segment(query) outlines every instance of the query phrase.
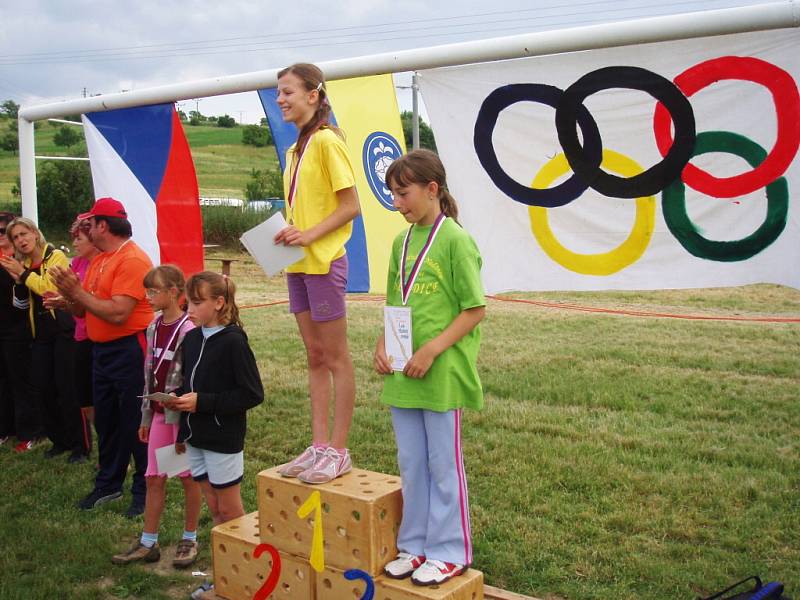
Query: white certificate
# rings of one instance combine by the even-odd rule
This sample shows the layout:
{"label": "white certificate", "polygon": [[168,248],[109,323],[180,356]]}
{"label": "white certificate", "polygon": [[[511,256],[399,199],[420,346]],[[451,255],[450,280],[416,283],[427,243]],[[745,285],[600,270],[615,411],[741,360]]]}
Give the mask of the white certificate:
{"label": "white certificate", "polygon": [[287,225],[282,213],[277,212],[268,219],[255,227],[245,232],[240,239],[247,250],[255,259],[265,272],[270,277],[303,258],[304,252],[301,246],[286,246],[282,244],[276,245],[273,241],[274,236]]}
{"label": "white certificate", "polygon": [[187,451],[181,454],[175,453],[175,444],[170,444],[156,450],[157,467],[159,473],[166,473],[168,477],[172,477],[189,470],[189,460]]}
{"label": "white certificate", "polygon": [[413,354],[411,308],[406,306],[400,307],[387,305],[384,309],[384,322],[385,330],[384,335],[385,351],[394,371],[402,371]]}

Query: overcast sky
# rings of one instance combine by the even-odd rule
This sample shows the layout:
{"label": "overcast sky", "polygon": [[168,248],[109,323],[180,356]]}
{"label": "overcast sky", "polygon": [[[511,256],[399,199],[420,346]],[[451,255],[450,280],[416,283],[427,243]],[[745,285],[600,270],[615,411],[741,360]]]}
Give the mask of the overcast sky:
{"label": "overcast sky", "polygon": [[[168,2],[162,1],[115,2],[84,0],[29,0],[11,5],[11,0],[0,0],[0,99],[11,99],[24,106],[77,98],[84,94],[108,93],[278,67],[301,61],[314,62],[587,24],[651,16],[759,4],[762,0],[523,0],[448,0],[442,3],[417,0],[297,0],[279,3],[248,0]],[[196,107],[205,115],[228,113],[238,121],[257,122],[263,114],[255,92],[182,102],[180,106],[188,112]],[[410,91],[397,90],[401,108],[410,110]],[[395,78],[399,85],[410,83],[407,74]]]}

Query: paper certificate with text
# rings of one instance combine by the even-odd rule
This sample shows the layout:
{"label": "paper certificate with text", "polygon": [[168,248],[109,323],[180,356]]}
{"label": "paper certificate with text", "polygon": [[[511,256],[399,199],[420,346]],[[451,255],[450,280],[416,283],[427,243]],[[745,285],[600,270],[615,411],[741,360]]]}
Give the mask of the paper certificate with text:
{"label": "paper certificate with text", "polygon": [[385,306],[384,311],[384,324],[385,328],[384,337],[385,351],[394,371],[402,371],[413,354],[411,308],[409,307]]}

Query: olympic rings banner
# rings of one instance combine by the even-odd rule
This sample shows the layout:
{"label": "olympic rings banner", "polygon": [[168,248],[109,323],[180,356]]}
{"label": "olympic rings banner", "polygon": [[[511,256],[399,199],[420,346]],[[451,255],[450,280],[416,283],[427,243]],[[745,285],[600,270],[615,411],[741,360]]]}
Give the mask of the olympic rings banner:
{"label": "olympic rings banner", "polygon": [[487,291],[641,289],[712,287],[765,282],[800,287],[800,174],[797,156],[800,139],[800,96],[796,82],[800,71],[800,30],[790,29],[640,45],[430,70],[420,73],[421,89],[448,177],[449,186],[460,207],[460,221],[478,242],[484,261],[483,276]]}

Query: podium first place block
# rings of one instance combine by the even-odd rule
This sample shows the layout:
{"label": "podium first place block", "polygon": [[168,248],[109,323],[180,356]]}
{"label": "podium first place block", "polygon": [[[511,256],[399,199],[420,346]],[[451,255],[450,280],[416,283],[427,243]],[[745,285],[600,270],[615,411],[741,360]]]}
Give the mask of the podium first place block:
{"label": "podium first place block", "polygon": [[320,492],[320,502],[325,564],[340,570],[360,569],[375,577],[381,572],[384,565],[396,556],[396,537],[402,515],[402,498],[400,477],[358,469],[325,484],[307,485],[295,478],[282,478],[274,467],[258,474],[258,499],[261,541],[272,545],[280,551],[307,559],[310,557],[314,532],[314,514],[302,520],[296,513],[315,491]]}
{"label": "podium first place block", "polygon": [[[216,595],[227,600],[251,600],[268,577],[273,567],[271,556],[266,552],[257,559],[252,555],[260,542],[258,532],[258,513],[254,512],[212,528],[212,545],[215,591]],[[281,553],[281,568],[279,580],[268,600],[316,600],[314,574],[307,560]]]}

